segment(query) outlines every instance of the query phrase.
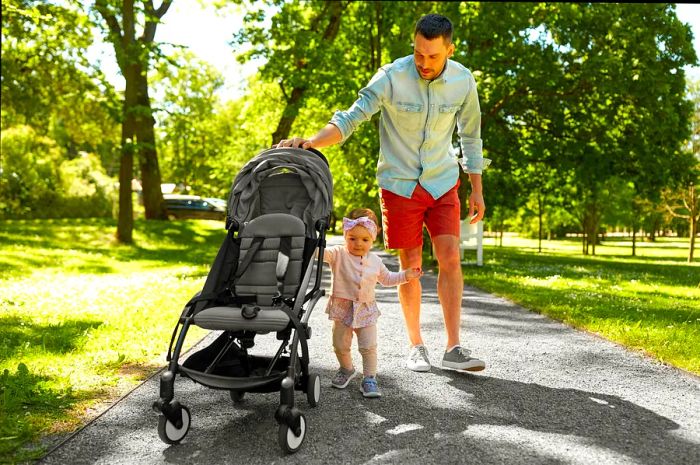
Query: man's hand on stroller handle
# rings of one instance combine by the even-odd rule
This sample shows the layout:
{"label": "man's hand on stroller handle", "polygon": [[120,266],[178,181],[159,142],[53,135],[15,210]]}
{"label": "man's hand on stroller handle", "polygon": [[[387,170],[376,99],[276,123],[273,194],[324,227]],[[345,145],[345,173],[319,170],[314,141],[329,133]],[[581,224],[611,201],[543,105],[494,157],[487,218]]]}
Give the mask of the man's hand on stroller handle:
{"label": "man's hand on stroller handle", "polygon": [[287,147],[308,149],[310,148],[314,148],[318,149],[339,143],[342,139],[342,132],[333,124],[329,123],[316,134],[308,139],[301,137],[293,137],[290,139],[283,139],[277,144],[272,147],[274,148],[280,148]]}
{"label": "man's hand on stroller handle", "polygon": [[281,140],[278,144],[274,145],[273,148],[280,148],[287,147],[308,149],[313,147],[312,143],[310,140],[299,137],[294,137],[290,139],[285,139]]}

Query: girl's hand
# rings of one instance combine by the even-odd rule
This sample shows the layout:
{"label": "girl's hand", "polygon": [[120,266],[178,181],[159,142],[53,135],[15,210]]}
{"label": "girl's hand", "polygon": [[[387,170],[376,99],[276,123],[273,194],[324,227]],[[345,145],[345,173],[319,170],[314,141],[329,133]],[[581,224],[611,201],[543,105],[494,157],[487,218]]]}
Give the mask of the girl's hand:
{"label": "girl's hand", "polygon": [[421,268],[411,268],[406,270],[406,278],[410,280],[416,279],[421,277],[423,274]]}

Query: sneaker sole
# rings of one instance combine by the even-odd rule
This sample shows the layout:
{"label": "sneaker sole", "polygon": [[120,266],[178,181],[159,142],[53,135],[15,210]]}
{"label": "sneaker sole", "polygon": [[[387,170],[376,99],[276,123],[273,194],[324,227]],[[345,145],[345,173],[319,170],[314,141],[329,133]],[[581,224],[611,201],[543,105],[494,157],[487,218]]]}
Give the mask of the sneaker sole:
{"label": "sneaker sole", "polygon": [[407,363],[406,366],[407,369],[417,372],[427,372],[431,370],[432,366],[433,365],[411,365]]}
{"label": "sneaker sole", "polygon": [[485,369],[485,364],[481,364],[469,365],[471,364],[462,365],[454,364],[450,365],[450,362],[444,363],[443,361],[442,368],[445,369],[457,371],[468,371],[472,372],[481,371]]}
{"label": "sneaker sole", "polygon": [[365,393],[360,387],[360,392],[362,393],[363,397],[368,398],[377,398],[381,397],[381,393]]}
{"label": "sneaker sole", "polygon": [[339,385],[331,383],[331,386],[338,389],[343,389],[347,387],[351,380],[357,376],[357,372],[356,370],[347,380],[345,384]]}

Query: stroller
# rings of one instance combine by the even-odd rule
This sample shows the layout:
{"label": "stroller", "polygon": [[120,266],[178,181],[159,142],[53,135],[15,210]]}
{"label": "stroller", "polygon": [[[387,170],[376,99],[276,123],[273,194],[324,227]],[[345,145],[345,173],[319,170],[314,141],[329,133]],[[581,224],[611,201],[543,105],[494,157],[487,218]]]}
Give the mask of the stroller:
{"label": "stroller", "polygon": [[[190,409],[174,399],[174,385],[177,374],[214,389],[228,390],[234,403],[240,403],[246,393],[280,391],[280,403],[274,417],[279,424],[278,439],[283,452],[294,453],[302,446],[307,429],[306,417],[295,405],[295,391],[304,391],[310,406],[315,407],[320,400],[320,376],[309,372],[308,340],[312,334],[308,321],[314,307],[324,292],[320,287],[326,231],[329,227],[332,204],[332,179],[326,158],[316,150],[282,148],[263,151],[249,161],[235,178],[228,200],[227,235],[215,259],[202,290],[186,304],[173,332],[167,354],[168,367],[160,376],[160,397],[152,406],[159,415],[158,434],[166,444],[177,444],[187,435],[191,421]],[[180,365],[179,360],[186,334],[192,324],[210,330],[222,330],[221,335],[207,347],[191,355]],[[281,343],[276,353],[270,357],[248,355],[256,335],[274,332]],[[315,269],[314,285],[308,290]]]}

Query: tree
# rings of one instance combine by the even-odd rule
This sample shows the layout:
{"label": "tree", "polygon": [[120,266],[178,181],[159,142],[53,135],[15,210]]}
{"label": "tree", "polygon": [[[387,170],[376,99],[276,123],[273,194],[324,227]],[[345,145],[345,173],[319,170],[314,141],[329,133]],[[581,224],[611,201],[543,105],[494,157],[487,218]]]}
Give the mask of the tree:
{"label": "tree", "polygon": [[[119,178],[119,209],[117,237],[121,242],[132,243],[133,219],[133,207],[131,197],[131,182],[133,175],[134,156],[138,156],[143,188],[143,200],[147,219],[165,219],[166,215],[161,190],[161,177],[157,155],[154,127],[155,121],[153,117],[149,92],[148,74],[151,60],[159,51],[154,41],[157,25],[170,6],[173,0],[163,0],[159,8],[155,8],[152,0],[127,0],[120,2],[105,0],[96,0],[95,8],[106,24],[107,30],[107,38],[114,48],[117,62],[125,81],[125,89],[122,114],[121,154]],[[137,27],[142,23],[142,32],[137,38]]]}
{"label": "tree", "polygon": [[[289,109],[290,88],[304,88],[291,130],[295,135],[308,135],[325,123],[334,109],[346,109],[379,66],[411,52],[413,26],[420,15],[430,12],[444,13],[454,21],[456,51],[454,59],[468,67],[476,78],[482,109],[482,136],[485,156],[495,160],[483,178],[488,190],[489,177],[499,177],[504,192],[486,191],[489,212],[511,211],[525,200],[518,194],[528,191],[544,193],[575,213],[581,218],[585,253],[593,252],[613,177],[633,180],[639,195],[649,197],[673,179],[668,160],[677,160],[690,109],[683,98],[683,65],[696,62],[688,27],[676,19],[673,4],[624,5],[462,2],[341,2],[269,2],[279,8],[268,29],[261,26],[262,12],[252,10],[237,41],[253,43],[253,50],[241,59],[263,56],[268,60],[260,78],[271,83],[281,83],[288,100],[282,104],[283,111]],[[336,185],[336,207],[342,208],[361,199],[376,200],[375,163],[378,150],[376,127],[366,123],[341,148],[329,148]],[[333,41],[321,42],[324,28],[332,24],[331,7],[343,8]],[[547,176],[548,185],[566,187],[565,192],[550,191],[540,176]],[[463,176],[461,196],[465,196],[469,184]],[[544,169],[533,173],[528,167],[537,165]]]}

